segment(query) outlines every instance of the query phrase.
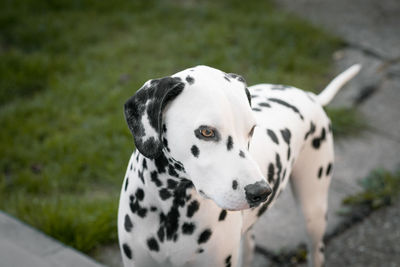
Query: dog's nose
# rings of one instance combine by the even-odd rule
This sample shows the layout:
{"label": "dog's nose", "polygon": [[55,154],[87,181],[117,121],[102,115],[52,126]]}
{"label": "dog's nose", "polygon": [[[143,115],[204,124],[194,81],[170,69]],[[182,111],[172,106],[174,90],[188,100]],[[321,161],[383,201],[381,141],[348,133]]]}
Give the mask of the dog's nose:
{"label": "dog's nose", "polygon": [[260,203],[266,200],[268,196],[272,193],[272,189],[271,188],[264,180],[256,182],[256,183],[245,186],[245,192],[247,201],[251,207],[257,206]]}

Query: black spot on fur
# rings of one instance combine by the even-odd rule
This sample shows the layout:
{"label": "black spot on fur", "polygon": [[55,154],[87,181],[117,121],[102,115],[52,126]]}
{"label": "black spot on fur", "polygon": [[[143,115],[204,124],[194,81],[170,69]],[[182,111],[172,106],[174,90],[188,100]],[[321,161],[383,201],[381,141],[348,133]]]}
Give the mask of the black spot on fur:
{"label": "black spot on fur", "polygon": [[129,177],[126,177],[124,191],[126,191],[128,186],[129,181]]}
{"label": "black spot on fur", "polygon": [[142,165],[143,169],[147,169],[147,162],[145,158],[144,158],[142,162]]}
{"label": "black spot on fur", "polygon": [[318,171],[318,178],[319,180],[322,176],[323,171],[323,167],[320,167]]}
{"label": "black spot on fur", "polygon": [[157,207],[153,206],[151,206],[150,209],[151,212],[153,212],[157,211]]}
{"label": "black spot on fur", "polygon": [[166,138],[163,138],[163,143],[164,147],[168,150],[166,151],[170,151],[169,147],[168,146],[168,142]]}
{"label": "black spot on fur", "polygon": [[162,200],[166,200],[172,196],[171,193],[168,189],[164,188],[162,188],[159,192],[159,194]]}
{"label": "black spot on fur", "polygon": [[159,246],[157,240],[153,237],[147,240],[147,244],[150,250],[153,251],[158,252],[159,250]]}
{"label": "black spot on fur", "polygon": [[162,184],[161,180],[158,179],[158,175],[157,171],[152,171],[150,175],[151,175],[151,179],[156,185],[158,187],[162,186]]}
{"label": "black spot on fur", "polygon": [[227,212],[224,208],[223,210],[221,210],[218,220],[218,221],[222,221],[226,218]]}
{"label": "black spot on fur", "polygon": [[230,151],[233,147],[233,140],[231,136],[228,136],[227,143],[227,150]]}
{"label": "black spot on fur", "polygon": [[278,139],[276,135],[272,130],[268,129],[267,128],[267,133],[268,135],[275,144],[279,144],[279,143]]}
{"label": "black spot on fur", "polygon": [[245,158],[245,154],[241,149],[239,152],[239,156],[243,158]]}
{"label": "black spot on fur", "polygon": [[294,106],[280,99],[274,98],[268,98],[269,101],[279,104],[292,110],[300,116],[301,120],[304,120],[304,117],[303,116],[298,109]]}
{"label": "black spot on fur", "polygon": [[287,160],[289,161],[291,154],[291,150],[289,145],[287,152]]}
{"label": "black spot on fur", "polygon": [[154,160],[158,173],[164,173],[166,172],[166,168],[168,165],[168,160],[164,154],[163,152],[159,157],[155,158]]}
{"label": "black spot on fur", "polygon": [[321,142],[319,138],[315,138],[314,140],[313,138],[312,145],[315,149],[318,149],[320,146]]}
{"label": "black spot on fur", "polygon": [[271,183],[274,181],[274,164],[272,163],[270,163],[268,167],[268,182]]}
{"label": "black spot on fur", "polygon": [[137,173],[138,173],[138,177],[139,177],[143,184],[145,184],[143,173],[142,171],[138,170]]}
{"label": "black spot on fur", "polygon": [[312,122],[310,122],[310,127],[309,131],[305,134],[304,140],[305,140],[307,139],[309,135],[311,135],[315,132],[316,128],[315,124]]}
{"label": "black spot on fur", "polygon": [[194,223],[189,223],[185,222],[182,226],[182,233],[186,235],[190,235],[194,232],[195,228],[195,227]]}
{"label": "black spot on fur", "polygon": [[236,190],[238,186],[238,184],[237,180],[233,180],[232,183],[232,189]]}
{"label": "black spot on fur", "polygon": [[191,86],[193,84],[195,80],[194,79],[194,78],[188,75],[186,78],[186,80]]}
{"label": "black spot on fur", "polygon": [[200,254],[204,252],[204,249],[200,248],[197,250],[198,255],[199,254]]}
{"label": "black spot on fur", "polygon": [[143,189],[139,188],[138,188],[135,194],[136,198],[140,201],[142,201],[144,198],[144,193]]}
{"label": "black spot on fur", "polygon": [[332,168],[332,163],[329,163],[327,168],[326,171],[326,176],[329,176],[331,172]]}
{"label": "black spot on fur", "polygon": [[176,232],[173,237],[173,241],[176,242],[177,242],[178,238],[178,234]]}
{"label": "black spot on fur", "polygon": [[229,82],[230,82],[232,81],[228,78],[230,77],[228,77],[225,75],[224,74],[224,79],[228,81]]}
{"label": "black spot on fur", "polygon": [[168,179],[167,181],[167,185],[169,189],[175,189],[177,187],[178,183],[178,182],[172,179]]}
{"label": "black spot on fur", "polygon": [[193,156],[197,158],[199,155],[199,150],[197,146],[195,145],[194,144],[191,148],[191,153],[192,151]]}
{"label": "black spot on fur", "polygon": [[174,163],[174,168],[179,171],[182,171],[183,169],[183,168],[182,164],[176,163]]}
{"label": "black spot on fur", "polygon": [[277,175],[280,179],[280,176],[282,168],[280,157],[278,153],[276,153],[276,158],[275,156],[277,171]]}
{"label": "black spot on fur", "polygon": [[130,218],[128,214],[126,214],[125,217],[124,222],[124,226],[126,231],[129,232],[132,230],[133,226],[133,225]]}
{"label": "black spot on fur", "polygon": [[196,200],[194,200],[188,205],[187,210],[187,217],[190,218],[196,213],[194,212],[197,212],[199,208],[199,202]]}
{"label": "black spot on fur", "polygon": [[326,132],[325,128],[322,128],[322,130],[321,134],[320,139],[325,140],[326,136]]}
{"label": "black spot on fur", "polygon": [[157,232],[157,235],[161,243],[165,242],[164,241],[165,234],[164,229],[163,227],[160,227]]}
{"label": "black spot on fur", "polygon": [[246,96],[247,96],[250,107],[251,107],[252,103],[251,102],[251,96],[249,91],[247,87],[245,89]]}
{"label": "black spot on fur", "polygon": [[124,243],[122,246],[124,253],[128,259],[132,259],[132,252],[128,244]]}
{"label": "black spot on fur", "polygon": [[279,186],[281,182],[281,175],[282,167],[279,154],[277,153],[276,152],[275,162],[276,160],[275,164],[277,169],[277,176],[276,181],[273,186],[272,193],[268,199],[261,207],[258,211],[257,216],[259,217],[266,211],[273,200],[274,200],[275,196],[276,195],[279,188]]}
{"label": "black spot on fur", "polygon": [[231,255],[229,255],[225,260],[225,267],[231,267]]}
{"label": "black spot on fur", "polygon": [[315,149],[319,149],[319,148],[321,144],[326,138],[326,132],[325,128],[322,128],[321,134],[320,137],[315,137],[312,141],[312,145]]}
{"label": "black spot on fur", "polygon": [[252,108],[253,111],[258,112],[263,111],[259,108]]}
{"label": "black spot on fur", "polygon": [[290,145],[291,133],[289,129],[286,128],[280,131],[283,138],[286,144]]}
{"label": "black spot on fur", "polygon": [[132,213],[136,214],[140,217],[145,217],[147,212],[147,208],[145,208],[141,207],[141,206],[138,199],[134,199],[136,198],[132,195],[130,195],[130,201],[129,205]]}
{"label": "black spot on fur", "polygon": [[211,229],[207,229],[203,231],[200,235],[198,239],[198,244],[206,243],[209,239],[211,237],[212,233]]}
{"label": "black spot on fur", "polygon": [[260,107],[270,108],[271,107],[269,103],[262,102],[258,104]]}
{"label": "black spot on fur", "polygon": [[146,216],[147,212],[147,208],[140,208],[137,213],[139,217],[144,218]]}
{"label": "black spot on fur", "polygon": [[179,175],[176,171],[173,165],[169,165],[168,172],[169,175],[175,177],[177,177],[178,179]]}

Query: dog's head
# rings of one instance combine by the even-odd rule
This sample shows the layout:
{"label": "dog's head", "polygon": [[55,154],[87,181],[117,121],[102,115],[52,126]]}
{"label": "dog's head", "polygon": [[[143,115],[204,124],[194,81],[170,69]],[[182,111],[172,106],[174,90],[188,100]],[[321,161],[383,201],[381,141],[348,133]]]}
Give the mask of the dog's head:
{"label": "dog's head", "polygon": [[264,201],[272,191],[267,183],[258,166],[248,151],[253,132],[256,126],[256,121],[251,108],[251,98],[243,78],[235,74],[227,74],[219,70],[204,66],[199,66],[178,73],[170,77],[149,81],[132,97],[125,103],[125,114],[128,125],[133,135],[137,149],[145,156],[149,158],[156,158],[164,152],[183,164],[188,177],[193,183],[197,191],[202,195],[211,199],[222,208],[232,210],[240,210],[255,206]]}

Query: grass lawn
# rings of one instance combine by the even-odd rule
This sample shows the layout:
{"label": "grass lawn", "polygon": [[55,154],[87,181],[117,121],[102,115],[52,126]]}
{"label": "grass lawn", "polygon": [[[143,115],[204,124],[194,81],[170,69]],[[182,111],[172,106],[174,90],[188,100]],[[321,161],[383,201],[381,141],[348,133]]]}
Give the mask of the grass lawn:
{"label": "grass lawn", "polygon": [[[205,64],[230,72],[242,74],[251,85],[260,82],[284,83],[312,90],[322,89],[331,78],[332,53],[342,45],[341,41],[276,8],[269,1],[212,1],[176,0],[166,1],[139,0],[131,1],[25,0],[2,0],[0,7],[0,208],[54,237],[86,253],[92,253],[96,247],[116,241],[116,223],[119,192],[128,159],[133,149],[133,140],[123,118],[123,103],[148,79],[165,76],[194,65]],[[339,111],[339,117],[352,117],[353,113]],[[341,123],[334,118],[333,127],[340,128]]]}

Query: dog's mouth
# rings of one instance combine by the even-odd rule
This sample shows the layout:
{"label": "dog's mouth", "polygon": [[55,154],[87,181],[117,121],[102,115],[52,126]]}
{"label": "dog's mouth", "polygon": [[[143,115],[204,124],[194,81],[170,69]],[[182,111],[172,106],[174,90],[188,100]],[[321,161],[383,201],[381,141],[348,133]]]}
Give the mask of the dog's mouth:
{"label": "dog's mouth", "polygon": [[268,200],[269,196],[266,196],[261,198],[256,202],[258,203],[253,204],[249,204],[249,207],[252,208],[256,208],[263,204],[264,203]]}

